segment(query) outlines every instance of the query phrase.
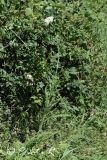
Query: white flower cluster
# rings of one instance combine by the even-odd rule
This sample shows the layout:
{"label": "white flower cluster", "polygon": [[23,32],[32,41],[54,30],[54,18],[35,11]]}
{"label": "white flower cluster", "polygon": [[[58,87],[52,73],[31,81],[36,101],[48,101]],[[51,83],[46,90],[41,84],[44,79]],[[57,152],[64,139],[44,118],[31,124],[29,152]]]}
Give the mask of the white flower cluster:
{"label": "white flower cluster", "polygon": [[27,82],[28,80],[27,84],[30,84],[28,83],[33,84],[34,80],[32,76],[33,75],[27,74],[26,76]]}
{"label": "white flower cluster", "polygon": [[48,25],[53,22],[54,18],[55,17],[51,16],[46,18],[45,19],[44,21],[46,25]]}

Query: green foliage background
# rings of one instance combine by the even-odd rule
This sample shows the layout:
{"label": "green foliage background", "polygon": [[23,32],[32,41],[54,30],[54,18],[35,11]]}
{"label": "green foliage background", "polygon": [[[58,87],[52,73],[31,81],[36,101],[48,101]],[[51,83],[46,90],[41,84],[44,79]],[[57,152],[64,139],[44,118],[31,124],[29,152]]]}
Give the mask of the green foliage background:
{"label": "green foliage background", "polygon": [[[78,138],[84,130],[83,138],[86,131],[89,132],[89,128],[83,128],[79,131],[79,125],[81,128],[83,124],[86,123],[85,127],[88,126],[95,136],[99,138],[97,131],[106,133],[106,125],[105,121],[106,117],[106,75],[106,62],[107,58],[106,53],[106,20],[105,7],[106,1],[89,1],[85,0],[69,1],[62,0],[37,1],[38,0],[24,1],[20,0],[8,1],[2,0],[0,3],[0,54],[0,105],[0,115],[1,125],[0,129],[2,142],[4,142],[3,147],[1,150],[1,156],[5,159],[26,159],[48,159],[53,157],[53,159],[62,159],[71,153],[70,145],[68,143],[72,133],[76,144],[72,147],[76,148],[77,145],[85,145],[76,138],[75,140],[75,132],[81,132],[76,134]],[[15,142],[15,147],[20,146],[16,148],[16,152],[9,151],[10,155],[5,153],[6,149],[5,146]],[[41,153],[44,148],[48,149],[47,143],[51,143],[55,146],[51,154],[49,155],[48,151]],[[31,134],[34,138],[25,143],[24,147],[23,156],[20,152],[21,143],[24,142]],[[54,21],[47,26],[44,21],[49,16],[54,16]],[[72,159],[79,159],[75,152]],[[26,77],[31,74],[33,82]],[[37,146],[40,146],[37,154],[35,151]],[[41,145],[47,145],[41,149]],[[17,139],[18,139],[22,142],[16,142]],[[93,133],[93,127],[95,127],[95,131]],[[56,143],[58,137],[59,144]],[[82,151],[79,149],[81,156]],[[77,124],[77,128],[73,127]],[[38,133],[36,138],[34,135]],[[71,155],[67,157],[70,159]],[[66,140],[67,135],[69,138]],[[34,153],[32,150],[33,147]],[[97,143],[96,138],[95,141]]]}

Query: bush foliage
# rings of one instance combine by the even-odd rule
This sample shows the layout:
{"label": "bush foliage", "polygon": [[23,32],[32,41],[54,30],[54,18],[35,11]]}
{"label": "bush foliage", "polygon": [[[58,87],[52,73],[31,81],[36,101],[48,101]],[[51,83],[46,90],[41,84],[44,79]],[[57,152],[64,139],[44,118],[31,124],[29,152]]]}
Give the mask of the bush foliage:
{"label": "bush foliage", "polygon": [[[0,130],[2,138],[4,133],[10,133],[14,136],[18,136],[21,139],[31,132],[40,130],[38,129],[44,113],[52,111],[58,112],[62,111],[65,113],[70,113],[78,116],[85,113],[85,119],[89,119],[91,112],[98,107],[104,107],[104,83],[106,83],[106,72],[105,53],[102,57],[102,48],[99,37],[98,26],[103,20],[102,16],[97,14],[100,12],[103,2],[99,1],[100,5],[96,2],[95,5],[84,0],[80,1],[70,1],[60,0],[52,1],[34,0],[30,1],[24,0],[20,0],[8,1],[2,0],[0,4],[0,11],[1,15],[0,20],[0,64],[0,91],[1,89],[0,98],[1,102],[0,103],[1,126]],[[53,16],[53,22],[46,26],[45,20],[48,16]]]}

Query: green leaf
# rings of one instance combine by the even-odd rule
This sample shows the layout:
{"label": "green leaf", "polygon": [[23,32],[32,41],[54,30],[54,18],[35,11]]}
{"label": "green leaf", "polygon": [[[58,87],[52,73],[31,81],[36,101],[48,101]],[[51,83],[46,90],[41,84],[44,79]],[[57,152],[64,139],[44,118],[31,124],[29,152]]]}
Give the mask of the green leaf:
{"label": "green leaf", "polygon": [[5,1],[3,0],[1,0],[1,4],[4,5],[5,5]]}
{"label": "green leaf", "polygon": [[26,8],[25,11],[26,16],[32,16],[33,14],[33,10],[30,8]]}

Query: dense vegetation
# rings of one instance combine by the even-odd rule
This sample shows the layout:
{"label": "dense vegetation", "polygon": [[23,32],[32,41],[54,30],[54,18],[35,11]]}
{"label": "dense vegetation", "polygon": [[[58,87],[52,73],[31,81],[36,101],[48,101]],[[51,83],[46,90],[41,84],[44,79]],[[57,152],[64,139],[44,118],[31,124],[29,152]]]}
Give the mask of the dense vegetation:
{"label": "dense vegetation", "polygon": [[107,30],[106,21],[107,23],[106,10],[107,4],[106,0],[98,0],[94,2],[93,0],[73,0],[69,1],[65,0],[57,0],[53,1],[37,0],[19,0],[9,1],[1,0],[0,5],[0,90],[0,136],[1,140],[0,157],[4,160],[46,160],[50,159],[55,160],[107,160],[107,120],[107,110],[106,106],[107,102],[106,98],[107,90],[106,84],[107,78],[107,65],[106,63],[107,57],[106,50],[107,52],[106,42],[107,38],[106,28]]}

